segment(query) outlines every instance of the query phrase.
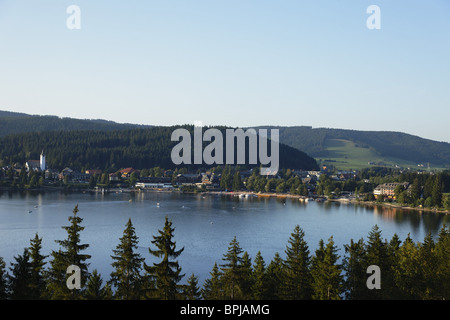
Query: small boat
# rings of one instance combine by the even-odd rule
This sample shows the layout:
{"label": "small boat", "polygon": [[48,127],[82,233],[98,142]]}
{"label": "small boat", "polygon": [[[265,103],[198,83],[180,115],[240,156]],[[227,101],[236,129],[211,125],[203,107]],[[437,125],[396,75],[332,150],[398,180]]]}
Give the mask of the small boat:
{"label": "small boat", "polygon": [[29,209],[28,213],[32,213],[31,209],[30,211]]}

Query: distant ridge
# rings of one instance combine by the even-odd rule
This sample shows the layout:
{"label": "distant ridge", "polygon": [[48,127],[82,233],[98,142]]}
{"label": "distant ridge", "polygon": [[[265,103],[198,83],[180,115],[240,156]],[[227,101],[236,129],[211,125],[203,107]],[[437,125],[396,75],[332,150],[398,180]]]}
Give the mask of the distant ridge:
{"label": "distant ridge", "polygon": [[0,137],[7,136],[5,135],[33,132],[62,131],[83,130],[98,130],[102,131],[121,130],[137,128],[150,128],[150,125],[141,125],[125,123],[125,124],[115,122],[101,119],[78,119],[65,117],[65,118],[49,115],[32,115],[24,113],[20,113],[0,110]]}
{"label": "distant ridge", "polygon": [[295,126],[291,127],[279,127],[280,133],[280,142],[303,151],[317,159],[321,159],[324,163],[348,168],[353,165],[370,167],[369,162],[374,164],[383,163],[389,165],[398,164],[404,166],[416,166],[421,165],[425,168],[429,165],[442,168],[450,168],[450,143],[436,141],[401,132],[391,131],[369,131],[327,128],[313,128],[309,126]]}
{"label": "distant ridge", "polygon": [[[409,134],[393,131],[369,131],[327,128],[313,128],[309,126],[261,126],[253,128],[278,128],[280,132],[280,142],[285,145],[296,149],[318,160],[321,165],[333,166],[346,169],[350,168],[357,169],[373,165],[402,166],[449,168],[450,164],[450,143],[434,141]],[[99,119],[84,119],[64,118],[48,115],[33,115],[22,113],[6,111],[0,111],[0,138],[9,135],[15,135],[25,133],[37,133],[57,131],[116,131],[151,128],[157,128],[158,126],[123,123]]]}

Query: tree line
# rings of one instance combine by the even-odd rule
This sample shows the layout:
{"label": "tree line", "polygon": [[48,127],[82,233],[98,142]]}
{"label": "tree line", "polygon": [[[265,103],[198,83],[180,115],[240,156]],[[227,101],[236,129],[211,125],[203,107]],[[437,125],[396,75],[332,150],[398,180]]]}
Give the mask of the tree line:
{"label": "tree line", "polygon": [[[79,170],[83,168],[100,169],[104,171],[130,167],[137,169],[151,168],[157,166],[172,169],[176,167],[171,158],[172,149],[178,142],[171,141],[171,134],[175,129],[184,128],[193,134],[193,126],[181,126],[140,128],[113,130],[95,130],[48,131],[16,134],[0,137],[0,160],[6,165],[18,163],[22,164],[31,159],[39,159],[40,154],[44,149],[47,164],[49,168],[61,170],[66,167]],[[318,170],[318,163],[311,157],[301,151],[281,143],[279,149],[280,167],[302,168],[309,170]],[[207,165],[192,165],[187,168],[191,171]],[[248,143],[246,141],[246,155],[250,154]],[[224,132],[226,127],[214,127]],[[204,141],[202,146],[206,147],[209,143]],[[226,153],[224,141],[224,164]],[[235,151],[238,146],[235,142]]]}
{"label": "tree line", "polygon": [[[150,299],[173,300],[221,299],[258,300],[307,300],[412,299],[448,299],[450,295],[450,229],[444,225],[435,241],[429,233],[423,241],[415,243],[409,236],[403,241],[395,234],[390,241],[382,238],[381,231],[377,225],[372,228],[366,240],[362,238],[344,245],[344,253],[341,257],[332,236],[326,241],[320,240],[317,249],[312,254],[305,239],[305,232],[297,225],[289,237],[284,258],[277,252],[272,260],[267,264],[259,251],[253,260],[234,237],[219,263],[215,263],[203,286],[199,285],[197,276],[191,274],[184,285],[180,283],[185,276],[177,259],[185,248],[177,249],[174,239],[174,226],[166,216],[163,228],[154,236],[148,251],[157,261],[149,266],[137,249],[139,241],[130,218],[118,243],[111,256],[113,270],[106,284],[96,269],[89,273],[90,255],[83,253],[90,245],[80,243],[80,234],[84,229],[77,205],[69,219],[70,225],[61,227],[67,231],[67,239],[55,241],[61,246],[45,257],[42,253],[42,239],[36,234],[22,254],[14,257],[15,262],[10,262],[9,273],[4,261],[0,257],[0,299],[23,300],[29,299],[60,300],[72,299],[95,300],[127,300]],[[367,284],[369,275],[366,270],[374,264],[381,269],[381,289],[370,289]],[[71,264],[80,267],[80,289],[69,289],[67,269]]]}

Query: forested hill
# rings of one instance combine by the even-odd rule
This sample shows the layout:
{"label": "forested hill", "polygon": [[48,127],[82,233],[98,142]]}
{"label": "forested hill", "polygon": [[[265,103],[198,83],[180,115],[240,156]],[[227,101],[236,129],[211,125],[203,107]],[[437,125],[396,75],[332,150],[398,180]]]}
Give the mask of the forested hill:
{"label": "forested hill", "polygon": [[[386,131],[369,131],[323,128],[314,128],[307,126],[298,126],[294,127],[277,127],[280,131],[280,142],[301,150],[313,157],[322,159],[338,157],[342,158],[346,157],[348,158],[357,157],[356,152],[362,153],[366,149],[365,154],[373,158],[379,157],[388,159],[393,158],[416,164],[423,163],[429,163],[445,167],[450,166],[450,143],[444,142],[439,142],[400,132]],[[336,141],[352,142],[352,151],[348,148],[336,148]],[[336,154],[341,152],[341,156]]]}
{"label": "forested hill", "polygon": [[[40,151],[45,150],[47,165],[54,169],[62,169],[66,167],[76,168],[107,169],[118,169],[126,167],[132,167],[136,169],[152,168],[157,166],[168,169],[175,167],[171,159],[171,150],[178,142],[171,142],[171,133],[178,127],[157,127],[141,129],[130,129],[107,131],[78,130],[74,131],[53,131],[25,133],[10,135],[0,138],[0,158],[4,164],[15,163],[22,163],[31,159],[39,159]],[[311,170],[318,170],[318,165],[314,159],[303,152],[280,143],[279,150],[280,167],[285,168]],[[192,126],[182,126],[185,128],[192,132]],[[194,169],[198,166],[182,166]],[[204,142],[205,147],[210,142]],[[226,155],[224,147],[224,160]],[[221,126],[219,130],[225,130]],[[225,134],[223,134],[225,146]]]}
{"label": "forested hill", "polygon": [[[302,154],[304,153],[322,161],[322,164],[332,164],[336,166],[356,168],[367,166],[372,160],[376,163],[383,161],[390,164],[397,163],[412,165],[423,164],[431,164],[438,167],[450,167],[450,144],[446,142],[438,142],[399,132],[385,131],[369,131],[323,128],[314,128],[307,126],[294,126],[292,127],[272,127],[280,130],[280,143],[302,151],[298,156],[300,163],[310,166],[312,162]],[[130,135],[133,129],[149,129],[153,127],[133,124],[123,124],[105,120],[97,120],[66,118],[61,118],[54,116],[33,115],[4,111],[0,111],[0,138],[12,134],[58,132],[85,131],[96,131],[99,138],[102,131],[128,131],[126,135]],[[36,149],[17,150],[22,153],[20,159],[30,156],[43,147],[34,145]],[[99,147],[92,151],[104,160],[105,154],[111,151]],[[12,153],[6,153],[7,146],[0,146],[1,156],[11,157]],[[132,154],[139,157],[135,148],[132,152],[125,152],[127,145],[123,144],[121,154]],[[89,134],[78,132],[72,139],[83,136],[89,137]],[[158,135],[168,128],[159,128]],[[109,160],[109,164],[118,163],[112,155],[114,161]],[[31,139],[31,135],[25,136],[19,139]],[[293,156],[295,151],[291,150],[287,152]],[[108,136],[112,137],[119,134],[115,132]],[[62,158],[56,163],[65,163]],[[101,141],[109,141],[106,136]],[[147,146],[150,150],[154,151],[153,147]],[[255,128],[272,128],[266,126]],[[294,163],[298,159],[291,159]],[[161,155],[152,155],[153,158]],[[284,145],[283,152],[287,150]],[[100,156],[100,148],[103,155]]]}
{"label": "forested hill", "polygon": [[152,127],[150,126],[143,126],[135,124],[123,124],[105,120],[97,119],[86,119],[62,118],[56,116],[46,115],[31,115],[23,113],[19,113],[6,111],[0,111],[0,137],[12,134],[31,132],[58,131],[85,130],[97,130],[102,131],[121,130],[126,129]]}

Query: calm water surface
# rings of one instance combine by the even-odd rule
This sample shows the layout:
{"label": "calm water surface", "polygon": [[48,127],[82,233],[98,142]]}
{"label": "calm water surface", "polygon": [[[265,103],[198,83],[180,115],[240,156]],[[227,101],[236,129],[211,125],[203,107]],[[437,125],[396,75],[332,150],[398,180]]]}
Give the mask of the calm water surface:
{"label": "calm water surface", "polygon": [[305,204],[293,199],[282,200],[273,198],[241,199],[235,197],[215,195],[193,195],[174,193],[152,192],[131,194],[127,193],[112,193],[108,194],[48,192],[44,193],[22,192],[2,192],[0,196],[0,255],[9,266],[14,256],[22,253],[36,233],[44,239],[42,253],[46,255],[60,247],[54,241],[66,239],[68,233],[60,227],[69,225],[68,218],[77,204],[85,229],[81,234],[82,243],[91,244],[86,253],[91,254],[90,270],[97,269],[106,282],[112,270],[111,252],[118,244],[129,218],[132,222],[139,240],[139,252],[145,259],[147,264],[158,261],[147,252],[153,238],[163,226],[165,216],[172,220],[177,248],[186,247],[178,259],[185,277],[183,283],[192,272],[198,276],[200,284],[207,278],[215,262],[219,264],[231,240],[236,237],[244,251],[248,252],[253,259],[259,250],[268,265],[277,251],[283,257],[291,233],[297,223],[304,231],[312,255],[322,238],[326,243],[331,235],[340,249],[339,254],[344,255],[343,245],[361,238],[367,239],[368,234],[374,225],[379,225],[383,238],[390,240],[395,233],[403,240],[409,235],[415,241],[421,241],[429,231],[435,237],[443,225],[449,225],[450,217],[433,213],[383,208],[375,208],[332,202],[319,203],[311,202]]}

